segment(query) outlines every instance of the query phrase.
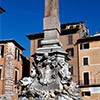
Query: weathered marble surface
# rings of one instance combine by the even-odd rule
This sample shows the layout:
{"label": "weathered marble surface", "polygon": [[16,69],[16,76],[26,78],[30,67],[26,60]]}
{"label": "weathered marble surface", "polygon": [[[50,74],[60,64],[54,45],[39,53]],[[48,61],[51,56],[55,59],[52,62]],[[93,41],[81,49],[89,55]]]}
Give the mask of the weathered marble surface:
{"label": "weathered marble surface", "polygon": [[43,26],[44,32],[44,39],[46,40],[55,39],[59,39],[59,35],[61,30],[60,29],[59,15],[59,11],[58,7],[59,9],[58,4],[58,0],[45,0],[45,12],[43,13],[45,13],[44,17],[43,21],[44,20]]}
{"label": "weathered marble surface", "polygon": [[21,85],[25,86],[25,88],[20,95],[20,97],[24,97],[25,96],[29,98],[30,96],[34,98],[33,100],[80,100],[80,98],[78,90],[78,85],[73,82],[68,69],[69,65],[68,62],[66,62],[64,55],[59,53],[60,52],[55,52],[54,54],[50,53],[52,54],[44,53],[46,54],[36,54],[34,57],[33,67],[31,71],[31,74],[29,78],[25,78],[22,80],[20,80]]}
{"label": "weathered marble surface", "polygon": [[45,0],[45,17],[54,16],[58,16],[59,12],[58,5],[58,0]]}

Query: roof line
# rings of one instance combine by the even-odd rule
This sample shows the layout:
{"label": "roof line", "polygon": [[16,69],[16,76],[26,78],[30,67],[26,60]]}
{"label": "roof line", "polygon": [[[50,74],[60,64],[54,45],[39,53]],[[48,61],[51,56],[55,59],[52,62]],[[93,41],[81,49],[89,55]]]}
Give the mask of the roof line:
{"label": "roof line", "polygon": [[17,42],[13,39],[8,39],[6,40],[0,40],[0,43],[3,43],[12,42],[22,50],[25,50],[25,48],[23,47]]}

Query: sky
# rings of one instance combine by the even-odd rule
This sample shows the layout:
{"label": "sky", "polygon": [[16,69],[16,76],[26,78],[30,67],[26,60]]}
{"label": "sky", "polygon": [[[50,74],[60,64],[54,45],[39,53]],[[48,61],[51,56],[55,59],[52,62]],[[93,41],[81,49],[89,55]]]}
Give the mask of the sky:
{"label": "sky", "polygon": [[[46,0],[0,0],[0,6],[2,6],[6,11],[5,13],[1,14],[0,15],[0,40],[10,39],[14,39],[15,40],[26,49],[23,53],[24,56],[29,56],[30,54],[30,40],[25,36],[28,34],[35,34],[41,32],[43,32],[43,26],[44,8],[44,1]],[[100,0],[59,0],[59,9],[60,23],[63,24],[71,22],[80,22],[85,21],[88,29],[89,29],[89,34],[93,34],[97,32],[100,32]]]}

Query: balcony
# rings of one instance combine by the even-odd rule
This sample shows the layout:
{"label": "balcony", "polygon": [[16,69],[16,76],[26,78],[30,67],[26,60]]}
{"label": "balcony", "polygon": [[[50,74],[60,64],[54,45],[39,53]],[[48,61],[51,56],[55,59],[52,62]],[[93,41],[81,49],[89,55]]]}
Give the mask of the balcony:
{"label": "balcony", "polygon": [[80,87],[88,87],[95,86],[93,87],[100,86],[100,78],[98,79],[93,79],[87,80],[83,81],[85,80],[80,80]]}

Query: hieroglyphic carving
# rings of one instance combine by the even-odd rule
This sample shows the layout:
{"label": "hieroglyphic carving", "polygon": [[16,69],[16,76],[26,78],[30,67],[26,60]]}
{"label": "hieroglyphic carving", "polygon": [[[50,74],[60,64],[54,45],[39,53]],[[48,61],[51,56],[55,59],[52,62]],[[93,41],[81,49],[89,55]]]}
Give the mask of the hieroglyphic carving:
{"label": "hieroglyphic carving", "polygon": [[[54,16],[58,16],[58,0],[45,0],[45,17]],[[55,11],[56,11],[56,12],[55,13]]]}

